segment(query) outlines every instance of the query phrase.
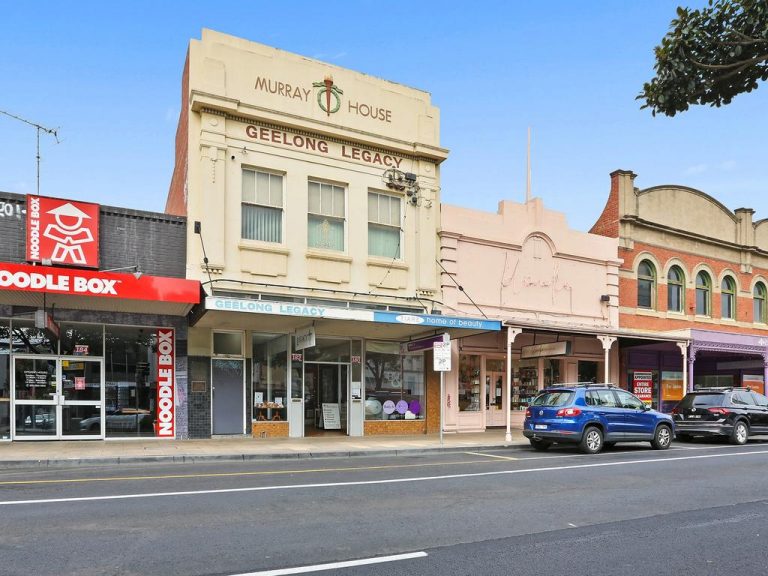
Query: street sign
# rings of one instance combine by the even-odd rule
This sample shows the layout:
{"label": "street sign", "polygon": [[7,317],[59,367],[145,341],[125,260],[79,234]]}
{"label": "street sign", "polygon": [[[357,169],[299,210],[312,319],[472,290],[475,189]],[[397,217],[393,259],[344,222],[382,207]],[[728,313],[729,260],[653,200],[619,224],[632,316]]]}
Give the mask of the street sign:
{"label": "street sign", "polygon": [[433,358],[434,356],[433,367],[434,371],[443,372],[451,372],[451,341],[445,342],[433,342]]}

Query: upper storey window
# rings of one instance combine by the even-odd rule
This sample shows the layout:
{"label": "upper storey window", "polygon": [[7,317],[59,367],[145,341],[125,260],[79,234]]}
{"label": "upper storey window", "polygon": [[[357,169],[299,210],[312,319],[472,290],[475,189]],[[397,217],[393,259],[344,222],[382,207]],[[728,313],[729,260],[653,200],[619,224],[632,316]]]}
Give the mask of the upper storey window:
{"label": "upper storey window", "polygon": [[761,282],[755,284],[753,291],[753,312],[754,316],[753,321],[757,323],[761,323],[765,324],[767,320],[766,313],[766,296],[767,294],[765,285]]}
{"label": "upper storey window", "polygon": [[315,181],[309,181],[308,228],[308,247],[340,251],[345,251],[346,197],[346,191],[344,187]]}
{"label": "upper storey window", "polygon": [[250,169],[243,169],[242,175],[241,234],[243,239],[282,243],[283,213],[283,176],[276,174]]}
{"label": "upper storey window", "polygon": [[729,276],[723,278],[721,285],[721,317],[728,319],[735,319],[736,293],[736,287],[734,279]]}
{"label": "upper storey window", "polygon": [[400,227],[401,217],[401,198],[396,196],[373,192],[368,193],[368,255],[399,259],[401,254],[401,231]]}
{"label": "upper storey window", "polygon": [[668,272],[667,283],[667,310],[674,312],[682,312],[684,308],[684,275],[681,269],[677,266],[672,266]]}
{"label": "upper storey window", "polygon": [[653,264],[647,260],[643,260],[638,267],[638,293],[637,295],[638,307],[652,309],[655,307],[655,299],[656,273]]}
{"label": "upper storey window", "polygon": [[705,272],[702,271],[697,274],[696,279],[696,315],[711,316],[711,290],[712,284],[710,276]]}

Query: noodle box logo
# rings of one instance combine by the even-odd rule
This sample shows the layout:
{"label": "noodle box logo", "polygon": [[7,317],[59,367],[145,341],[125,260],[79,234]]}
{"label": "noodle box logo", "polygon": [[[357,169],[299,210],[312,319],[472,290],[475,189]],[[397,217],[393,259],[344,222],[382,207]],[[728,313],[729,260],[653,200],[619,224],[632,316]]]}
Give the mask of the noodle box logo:
{"label": "noodle box logo", "polygon": [[26,222],[27,226],[26,247],[26,254],[28,262],[41,262],[53,264],[98,268],[99,264],[99,204],[94,204],[33,195],[28,195]]}

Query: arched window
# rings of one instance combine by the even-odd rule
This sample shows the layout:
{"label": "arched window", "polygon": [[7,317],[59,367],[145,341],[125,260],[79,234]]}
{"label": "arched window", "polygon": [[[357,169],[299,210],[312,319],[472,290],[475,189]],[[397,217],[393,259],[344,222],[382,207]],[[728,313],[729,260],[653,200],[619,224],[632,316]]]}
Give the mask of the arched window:
{"label": "arched window", "polygon": [[684,275],[679,266],[674,266],[669,269],[667,280],[667,307],[669,311],[678,312],[682,312],[684,308]]}
{"label": "arched window", "polygon": [[654,309],[655,297],[656,273],[653,264],[647,260],[643,260],[639,265],[638,270],[638,293],[637,295],[638,307],[643,308]]}
{"label": "arched window", "polygon": [[736,287],[734,279],[729,276],[725,276],[722,281],[721,286],[721,317],[727,319],[735,319],[736,291]]}
{"label": "arched window", "polygon": [[710,277],[707,273],[702,271],[697,274],[696,279],[696,314],[698,315],[711,316],[711,286],[712,286]]}
{"label": "arched window", "polygon": [[753,321],[757,323],[766,323],[766,287],[761,281],[755,284],[753,292],[753,314],[754,316]]}

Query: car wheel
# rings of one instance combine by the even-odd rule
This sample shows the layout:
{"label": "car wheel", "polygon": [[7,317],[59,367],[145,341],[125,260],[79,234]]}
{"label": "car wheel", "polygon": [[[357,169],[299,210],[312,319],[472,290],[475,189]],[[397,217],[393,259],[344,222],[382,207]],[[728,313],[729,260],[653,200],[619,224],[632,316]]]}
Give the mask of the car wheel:
{"label": "car wheel", "polygon": [[672,432],[669,426],[663,424],[658,426],[657,426],[651,445],[654,449],[663,450],[669,448],[672,438]]}
{"label": "car wheel", "polygon": [[682,442],[691,442],[693,441],[693,437],[691,435],[687,434],[676,434],[676,439]]}
{"label": "car wheel", "polygon": [[597,454],[603,449],[603,435],[600,429],[594,426],[590,426],[585,429],[579,446],[582,452],[589,454]]}
{"label": "car wheel", "polygon": [[749,431],[747,426],[744,421],[738,421],[734,426],[730,439],[730,443],[738,445],[742,445],[746,444],[749,435]]}
{"label": "car wheel", "polygon": [[547,441],[543,440],[538,440],[530,439],[530,443],[533,448],[538,451],[544,451],[548,450],[551,446],[552,442]]}

